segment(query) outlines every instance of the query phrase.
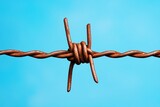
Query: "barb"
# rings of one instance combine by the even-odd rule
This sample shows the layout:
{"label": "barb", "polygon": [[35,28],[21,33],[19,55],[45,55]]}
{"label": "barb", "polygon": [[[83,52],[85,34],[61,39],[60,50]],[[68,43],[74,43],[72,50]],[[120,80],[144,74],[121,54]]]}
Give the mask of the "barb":
{"label": "barb", "polygon": [[137,50],[132,50],[122,53],[115,51],[111,50],[103,51],[105,52],[100,52],[92,51],[91,48],[91,42],[92,44],[91,37],[91,29],[90,24],[87,24],[87,44],[83,41],[80,43],[72,43],[71,37],[70,36],[70,32],[67,18],[64,18],[64,24],[66,35],[67,40],[69,48],[68,50],[60,50],[49,53],[47,53],[40,51],[35,50],[27,52],[25,52],[17,50],[2,50],[0,51],[0,55],[6,55],[14,57],[23,57],[28,56],[41,59],[50,57],[63,58],[67,58],[70,62],[69,70],[68,75],[68,82],[67,89],[68,93],[71,89],[72,77],[72,75],[74,64],[76,64],[78,65],[82,63],[90,63],[91,71],[93,78],[96,83],[98,83],[98,79],[96,73],[94,65],[93,58],[96,58],[104,56],[112,58],[119,58],[128,56],[138,58],[144,58],[151,57],[151,56],[160,58],[160,50],[157,50],[152,52],[146,53],[148,52],[144,52]]}

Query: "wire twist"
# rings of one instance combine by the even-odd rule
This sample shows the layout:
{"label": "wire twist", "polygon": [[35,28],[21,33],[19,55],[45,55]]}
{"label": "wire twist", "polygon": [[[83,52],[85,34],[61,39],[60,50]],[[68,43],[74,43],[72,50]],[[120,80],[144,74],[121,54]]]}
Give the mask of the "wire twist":
{"label": "wire twist", "polygon": [[122,53],[115,51],[111,50],[103,51],[105,52],[100,52],[92,51],[91,48],[91,42],[92,44],[91,37],[91,28],[90,24],[87,24],[87,44],[83,41],[80,43],[72,43],[68,22],[67,18],[64,18],[64,24],[67,40],[69,48],[68,50],[60,50],[49,53],[47,53],[40,51],[35,50],[27,52],[25,52],[17,50],[2,50],[0,51],[0,55],[6,55],[14,57],[21,57],[28,56],[41,59],[51,57],[63,58],[67,58],[70,62],[69,70],[68,75],[68,82],[67,89],[68,93],[71,89],[72,77],[73,68],[75,64],[80,65],[78,64],[85,63],[90,63],[91,71],[93,78],[96,83],[98,83],[98,80],[94,66],[93,58],[96,58],[104,56],[112,58],[119,58],[128,56],[138,58],[144,58],[151,57],[151,56],[160,58],[160,50],[158,50],[151,52],[148,53],[137,50],[132,50]]}

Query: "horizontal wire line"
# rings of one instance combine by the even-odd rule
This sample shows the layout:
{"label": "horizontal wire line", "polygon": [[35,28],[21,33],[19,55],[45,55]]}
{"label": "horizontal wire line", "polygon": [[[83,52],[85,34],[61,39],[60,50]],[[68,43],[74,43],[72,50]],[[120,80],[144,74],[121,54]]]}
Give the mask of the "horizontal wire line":
{"label": "horizontal wire line", "polygon": [[[41,58],[39,59],[44,58],[52,57],[63,58],[68,58],[73,56],[73,53],[70,52],[65,50],[61,50],[48,53],[40,51],[37,51],[37,50],[25,52],[17,50],[1,50],[0,53],[0,55],[6,55],[14,57],[23,57],[28,56],[36,58]],[[136,50],[132,50],[122,53],[116,51],[108,50],[109,51],[100,52],[92,51],[92,54],[89,50],[89,53],[93,56],[91,57],[96,58],[104,56],[112,58],[119,58],[128,56],[138,58],[145,58],[153,56],[154,57],[159,57],[160,59],[160,50],[158,50],[150,52],[147,53],[142,51]]]}

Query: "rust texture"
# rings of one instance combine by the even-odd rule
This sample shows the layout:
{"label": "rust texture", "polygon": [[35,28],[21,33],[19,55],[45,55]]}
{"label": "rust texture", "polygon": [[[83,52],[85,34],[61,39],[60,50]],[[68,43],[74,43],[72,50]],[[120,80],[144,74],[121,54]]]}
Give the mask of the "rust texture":
{"label": "rust texture", "polygon": [[39,59],[51,57],[63,58],[67,58],[70,62],[69,70],[68,75],[68,80],[67,89],[68,93],[71,89],[72,75],[74,65],[76,64],[78,65],[82,63],[90,63],[91,71],[93,78],[96,83],[98,83],[98,79],[95,70],[94,65],[93,58],[96,58],[104,56],[112,58],[118,58],[128,56],[138,58],[145,58],[153,56],[156,57],[160,58],[160,50],[153,51],[148,53],[137,50],[132,50],[122,53],[115,51],[109,50],[102,52],[91,51],[91,42],[92,44],[91,37],[91,27],[88,23],[86,28],[87,30],[87,44],[83,41],[80,43],[73,43],[71,39],[69,27],[67,18],[64,18],[64,24],[67,40],[69,48],[68,50],[63,50],[55,51],[50,53],[46,53],[41,51],[34,51],[24,52],[17,50],[2,50],[0,51],[0,55],[6,55],[15,57],[19,57],[30,56],[35,58],[39,58]]}

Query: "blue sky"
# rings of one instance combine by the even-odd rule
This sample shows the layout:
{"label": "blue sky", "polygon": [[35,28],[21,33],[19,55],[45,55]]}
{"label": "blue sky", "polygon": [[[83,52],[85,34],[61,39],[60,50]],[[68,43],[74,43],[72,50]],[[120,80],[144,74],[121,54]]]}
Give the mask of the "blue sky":
{"label": "blue sky", "polygon": [[[51,52],[57,50],[67,50],[68,46],[66,40],[63,22],[64,17],[68,17],[72,40],[75,42],[86,41],[86,27],[87,23],[91,23],[92,37],[92,49],[100,52],[106,50],[116,50],[122,52],[135,49],[148,52],[160,49],[160,13],[160,1],[156,0],[98,0],[67,0],[69,1],[61,0],[12,0],[7,1],[1,0],[0,3],[0,50],[9,49],[16,49],[24,51],[39,50],[46,52]],[[74,67],[72,89],[70,93],[67,93],[66,88],[69,62],[65,59],[50,58],[44,59],[35,59],[30,57],[16,58],[3,55],[4,56],[0,56],[0,107],[79,107],[98,107],[96,106],[105,107],[160,107],[160,60],[157,58],[151,57],[146,59],[142,59],[127,57],[118,59],[114,59],[105,57],[94,59],[96,70],[99,80],[99,84],[95,84],[92,78],[89,64],[83,64]]]}

